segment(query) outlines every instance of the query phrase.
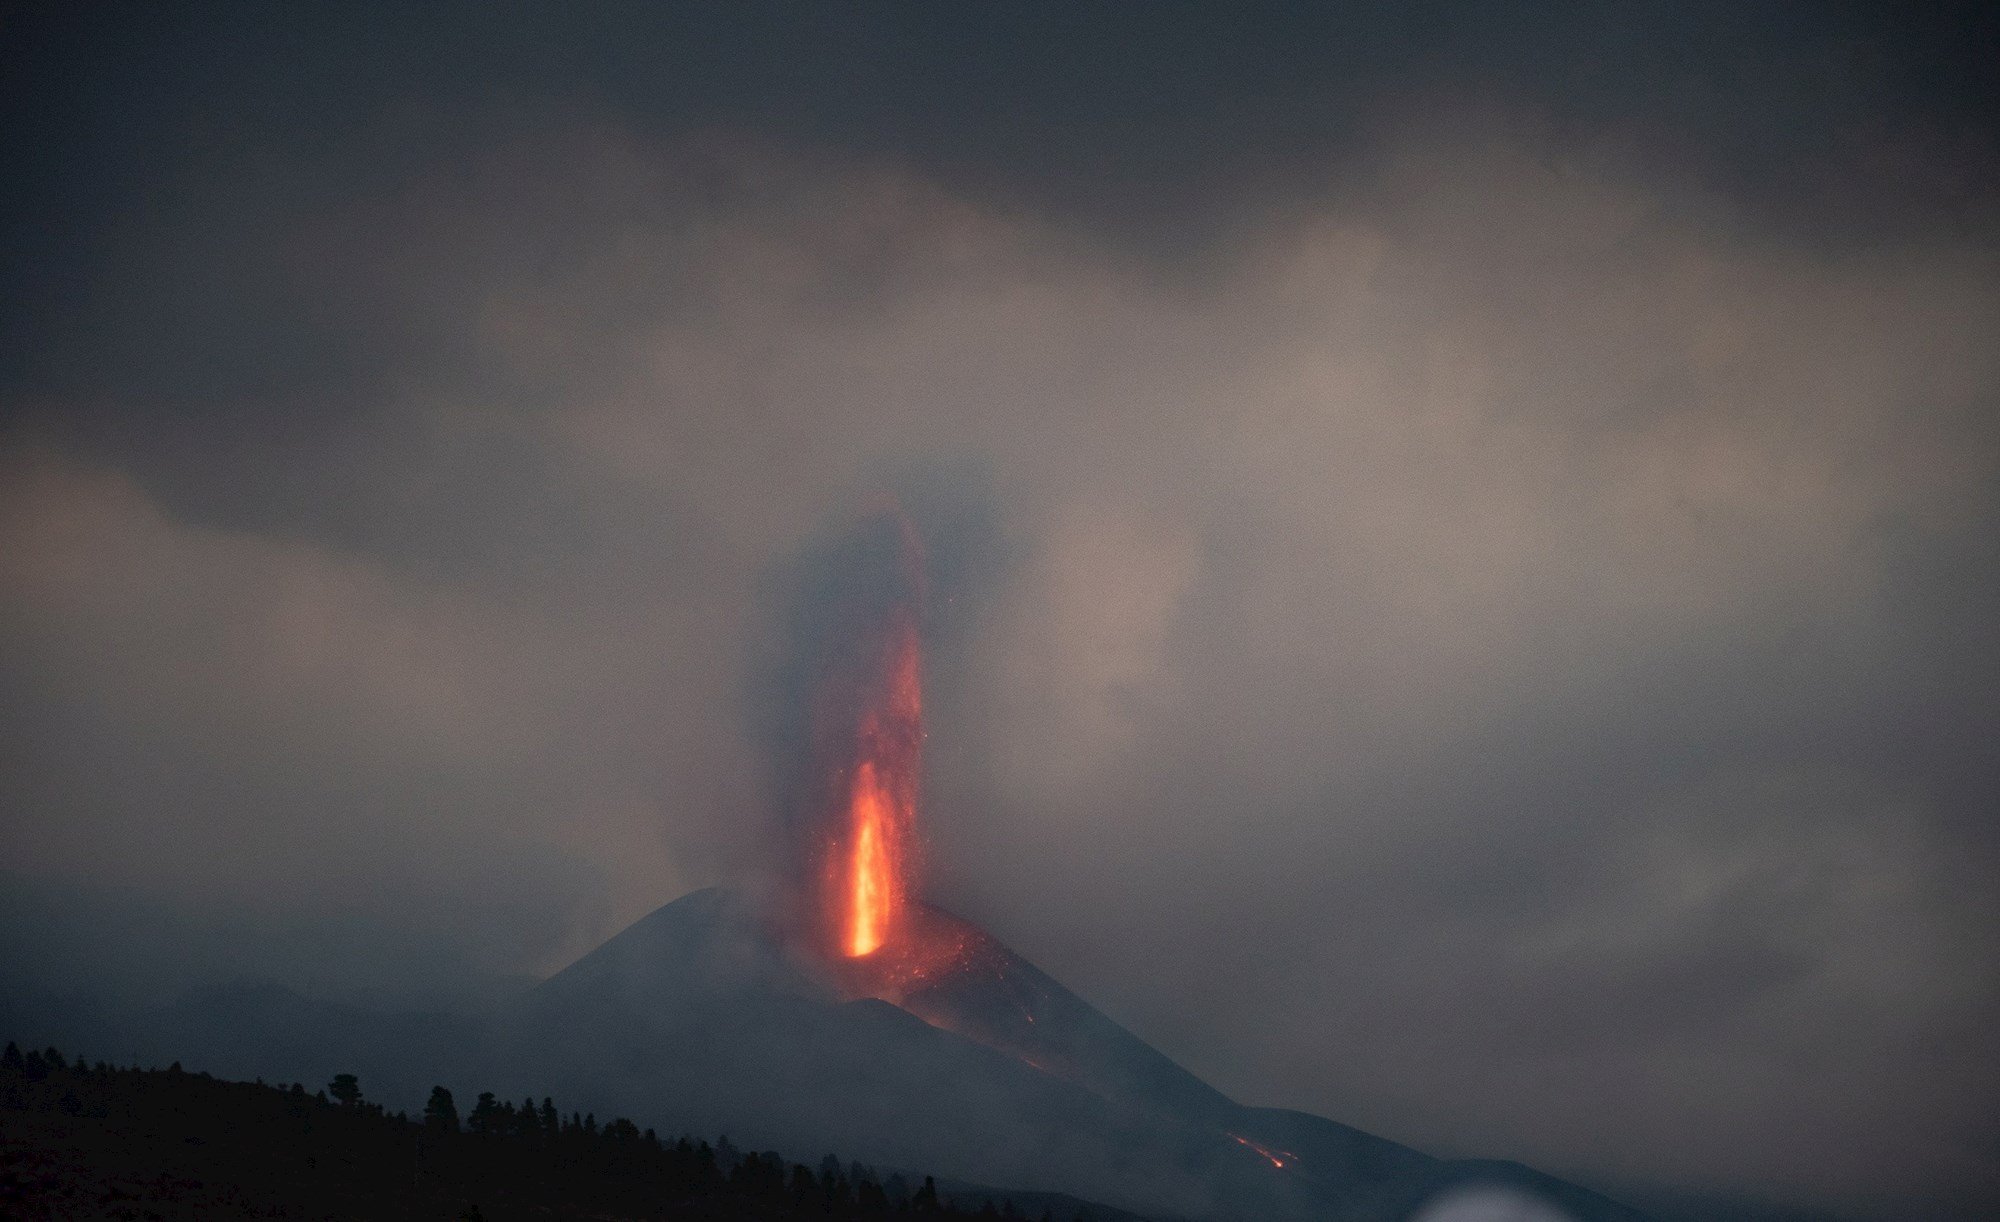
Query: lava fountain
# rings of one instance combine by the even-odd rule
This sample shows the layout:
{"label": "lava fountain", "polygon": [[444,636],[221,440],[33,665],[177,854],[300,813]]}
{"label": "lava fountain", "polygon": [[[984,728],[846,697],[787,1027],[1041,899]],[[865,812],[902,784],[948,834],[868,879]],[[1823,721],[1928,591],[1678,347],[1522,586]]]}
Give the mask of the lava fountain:
{"label": "lava fountain", "polygon": [[879,689],[863,707],[853,734],[854,746],[839,851],[833,855],[830,891],[842,952],[856,958],[874,954],[897,929],[911,894],[922,743],[920,651],[914,616],[907,607],[897,607],[883,636]]}
{"label": "lava fountain", "polygon": [[869,525],[855,570],[844,574],[853,595],[827,617],[813,695],[811,788],[806,857],[814,897],[813,940],[835,960],[868,960],[903,932],[915,895],[920,853],[917,822],[922,765],[921,561],[913,529],[899,514],[889,513]]}
{"label": "lava fountain", "polygon": [[919,816],[924,742],[923,679],[924,580],[915,531],[901,514],[890,509],[812,554],[793,626],[795,647],[785,675],[787,777],[787,872],[776,921],[795,964],[834,998],[884,1000],[935,1028],[1015,1059],[1038,1076],[1027,1090],[1050,1090],[1049,1079],[1147,1113],[1207,1126],[1219,1149],[1289,1175],[1299,1174],[1297,1154],[1261,1140],[1255,1117],[1120,1027],[977,926],[928,901],[923,894]]}

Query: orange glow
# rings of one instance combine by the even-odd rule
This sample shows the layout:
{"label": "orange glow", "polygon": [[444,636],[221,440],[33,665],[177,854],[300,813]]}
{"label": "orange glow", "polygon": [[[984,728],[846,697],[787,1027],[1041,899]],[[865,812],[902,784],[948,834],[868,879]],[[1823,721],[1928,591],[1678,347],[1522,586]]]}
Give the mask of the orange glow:
{"label": "orange glow", "polygon": [[1287,1151],[1272,1149],[1233,1133],[1227,1135],[1240,1144],[1254,1151],[1277,1169],[1284,1169],[1288,1164],[1288,1160],[1294,1160],[1296,1156]]}
{"label": "orange glow", "polygon": [[854,981],[877,980],[907,957],[911,918],[921,893],[921,840],[917,826],[923,747],[921,630],[925,594],[920,543],[912,526],[891,505],[862,524],[854,556],[861,565],[817,617],[816,638],[804,641],[813,673],[808,738],[795,815],[801,838],[796,845],[797,890],[787,906],[815,956],[833,964]]}
{"label": "orange glow", "polygon": [[833,863],[832,896],[839,949],[850,958],[869,956],[895,936],[914,883],[916,847],[916,817],[922,743],[920,653],[914,613],[906,606],[891,612],[861,694],[862,704],[853,733],[845,817]]}
{"label": "orange glow", "polygon": [[851,957],[865,956],[879,948],[885,939],[891,915],[891,894],[894,889],[893,868],[887,848],[888,805],[877,780],[874,763],[865,760],[856,768],[851,808],[855,831],[855,842],[849,867],[850,903],[846,949]]}

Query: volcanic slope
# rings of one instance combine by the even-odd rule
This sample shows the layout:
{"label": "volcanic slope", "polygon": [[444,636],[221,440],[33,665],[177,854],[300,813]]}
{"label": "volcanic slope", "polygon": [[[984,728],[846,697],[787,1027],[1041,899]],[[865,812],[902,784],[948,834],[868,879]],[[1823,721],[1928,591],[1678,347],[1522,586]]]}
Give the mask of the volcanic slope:
{"label": "volcanic slope", "polygon": [[961,1179],[1074,1195],[1153,1215],[1217,1219],[1399,1219],[1441,1189],[1467,1183],[1502,1183],[1549,1198],[1582,1222],[1636,1222],[1642,1215],[1586,1190],[1510,1163],[1444,1161],[1315,1115],[1240,1106],[1178,1066],[974,925],[931,906],[915,910],[904,934],[865,961],[823,961],[797,953],[745,893],[715,888],[690,894],[653,912],[532,991],[506,1015],[485,1072],[530,1091],[552,1082],[597,1113],[630,1115],[644,1124],[726,1130],[741,1145],[799,1151],[833,1148],[882,1167],[928,1167]]}

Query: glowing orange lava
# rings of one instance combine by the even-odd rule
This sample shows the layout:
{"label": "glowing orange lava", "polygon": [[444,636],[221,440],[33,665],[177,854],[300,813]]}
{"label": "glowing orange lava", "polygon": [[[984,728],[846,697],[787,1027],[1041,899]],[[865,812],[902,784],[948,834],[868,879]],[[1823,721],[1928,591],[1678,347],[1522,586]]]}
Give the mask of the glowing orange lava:
{"label": "glowing orange lava", "polygon": [[917,805],[922,743],[920,653],[914,609],[898,605],[889,615],[869,677],[862,685],[861,704],[853,735],[845,816],[833,858],[832,898],[839,948],[851,959],[871,955],[896,934],[910,893],[915,870]]}
{"label": "glowing orange lava", "polygon": [[1290,1160],[1295,1160],[1296,1156],[1288,1151],[1271,1149],[1237,1134],[1230,1133],[1227,1135],[1240,1144],[1254,1151],[1277,1169],[1284,1169]]}
{"label": "glowing orange lava", "polygon": [[886,845],[887,802],[879,784],[872,761],[864,761],[856,768],[851,806],[855,841],[849,866],[849,905],[846,951],[852,957],[866,956],[879,948],[885,939],[892,915],[893,868]]}

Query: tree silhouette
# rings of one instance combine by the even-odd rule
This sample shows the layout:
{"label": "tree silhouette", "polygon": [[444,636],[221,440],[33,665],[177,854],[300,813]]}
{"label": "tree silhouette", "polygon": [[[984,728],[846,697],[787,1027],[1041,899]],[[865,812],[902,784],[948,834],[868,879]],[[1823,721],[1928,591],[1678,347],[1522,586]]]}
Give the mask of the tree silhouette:
{"label": "tree silhouette", "polygon": [[[937,1219],[972,1219],[975,1206],[953,1209],[928,1176],[915,1194],[898,1174],[883,1184],[874,1168],[826,1156],[822,1176],[773,1152],[743,1152],[725,1141],[715,1147],[684,1137],[664,1143],[626,1117],[573,1114],[556,1133],[548,1128],[561,1116],[551,1099],[504,1104],[485,1092],[463,1122],[477,1137],[452,1137],[462,1122],[451,1091],[438,1084],[416,1120],[363,1100],[356,1075],[341,1074],[314,1096],[299,1084],[229,1083],[200,1072],[97,1066],[50,1049],[25,1050],[11,1044],[0,1055],[0,1124],[13,1148],[18,1131],[30,1150],[65,1151],[59,1158],[30,1157],[26,1165],[39,1167],[28,1180],[0,1178],[0,1203],[25,1185],[30,1198],[66,1202],[56,1216],[236,1216],[469,1217],[489,1203],[509,1217],[754,1217],[770,1222],[886,1222],[912,1211]],[[1009,1202],[998,1212],[1020,1217]],[[732,1166],[717,1165],[724,1150]]]}
{"label": "tree silhouette", "polygon": [[327,1088],[327,1093],[337,1102],[345,1106],[355,1106],[360,1102],[361,1094],[356,1075],[349,1073],[336,1074]]}
{"label": "tree silhouette", "polygon": [[449,1090],[440,1085],[434,1086],[424,1111],[424,1122],[428,1128],[445,1132],[457,1132],[459,1127],[459,1117],[452,1094]]}
{"label": "tree silhouette", "polygon": [[475,1105],[468,1116],[466,1126],[469,1131],[476,1134],[484,1134],[495,1131],[501,1110],[493,1092],[482,1092],[477,1098]]}

